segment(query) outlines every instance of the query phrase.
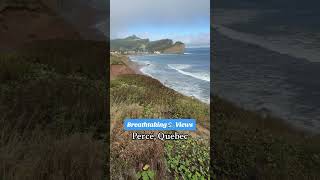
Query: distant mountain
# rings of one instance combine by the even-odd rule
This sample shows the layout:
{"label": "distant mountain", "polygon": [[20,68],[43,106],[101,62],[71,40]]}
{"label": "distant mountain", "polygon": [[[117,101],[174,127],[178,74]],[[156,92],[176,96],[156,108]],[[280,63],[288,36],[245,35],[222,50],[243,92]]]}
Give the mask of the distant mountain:
{"label": "distant mountain", "polygon": [[133,35],[122,39],[115,39],[110,41],[110,49],[114,51],[138,51],[151,52],[158,51],[162,53],[183,53],[185,47],[184,43],[180,42],[179,41],[175,43],[170,39],[164,39],[155,41],[151,41],[148,39],[143,39],[136,36],[137,35]]}
{"label": "distant mountain", "polygon": [[146,51],[146,47],[149,43],[150,42],[149,39],[142,39],[134,35],[123,39],[115,39],[110,41],[110,48],[111,50],[124,51],[133,50],[138,51],[138,50],[142,51]]}

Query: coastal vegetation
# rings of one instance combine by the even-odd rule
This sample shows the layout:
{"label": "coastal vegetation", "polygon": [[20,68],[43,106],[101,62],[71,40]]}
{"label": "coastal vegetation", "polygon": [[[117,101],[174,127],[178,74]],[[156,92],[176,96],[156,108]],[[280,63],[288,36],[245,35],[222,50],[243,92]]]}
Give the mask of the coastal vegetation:
{"label": "coastal vegetation", "polygon": [[[123,74],[110,81],[111,131],[111,174],[113,179],[127,179],[141,175],[144,166],[148,165],[150,171],[154,172],[156,179],[168,179],[174,177],[180,178],[185,177],[200,177],[199,174],[207,180],[209,177],[208,167],[209,161],[209,152],[208,133],[206,136],[194,133],[192,138],[188,141],[162,141],[158,140],[154,141],[143,141],[131,140],[131,134],[127,131],[123,131],[123,119],[128,118],[193,118],[197,119],[197,125],[209,130],[209,105],[202,102],[196,99],[182,95],[171,89],[166,87],[157,80],[147,76],[138,74]],[[193,168],[188,171],[185,167],[192,163]],[[196,154],[192,154],[194,149]]]}
{"label": "coastal vegetation", "polygon": [[[293,127],[283,120],[272,116],[264,116],[256,112],[245,110],[217,96],[212,96],[211,103],[212,133],[213,141],[211,160],[212,178],[217,179],[315,179],[320,176],[320,136],[301,131]],[[111,112],[112,122],[117,122],[118,126],[114,125],[114,134],[120,134],[127,140],[131,135],[121,131],[120,125],[125,117],[139,118],[143,117],[166,118],[192,117],[200,120],[199,125],[209,128],[208,109],[196,100],[182,95],[164,86],[158,81],[150,77],[137,75],[121,75],[111,82]],[[188,141],[162,142],[158,143],[152,142],[126,142],[122,140],[112,139],[115,144],[112,149],[116,153],[112,155],[114,162],[118,162],[121,166],[112,168],[120,169],[133,167],[132,174],[140,171],[144,164],[148,164],[158,177],[162,174],[162,177],[178,176],[187,178],[199,175],[206,175],[208,172],[206,168],[208,161],[204,160],[208,158],[209,145],[205,145],[205,141],[199,141],[195,138]],[[126,163],[117,157],[124,158],[133,154],[138,158]],[[195,168],[187,165],[192,162]],[[125,177],[131,176],[129,174],[121,174]],[[122,156],[116,152],[125,152]],[[194,152],[200,152],[190,156]],[[115,177],[120,177],[119,173]]]}
{"label": "coastal vegetation", "polygon": [[124,63],[122,59],[122,57],[117,56],[119,57],[115,56],[111,56],[110,59],[110,65],[124,65]]}
{"label": "coastal vegetation", "polygon": [[106,59],[105,55],[106,43],[100,42],[76,40],[72,41],[62,40],[50,40],[34,42],[12,52],[0,54],[0,155],[0,179],[28,179],[32,180],[43,179],[77,179],[82,180],[99,179],[103,176],[106,151],[105,143],[107,124],[105,118],[105,110],[104,101],[106,89],[105,78],[106,68],[104,68]]}
{"label": "coastal vegetation", "polygon": [[208,144],[203,144],[208,142],[203,141],[199,141],[196,139],[189,139],[186,141],[172,141],[166,142],[165,146],[165,150],[166,162],[168,170],[171,174],[175,176],[182,177],[185,179],[209,179],[210,175],[209,173],[210,165],[210,149]]}
{"label": "coastal vegetation", "polygon": [[211,164],[213,172],[217,177],[217,179],[317,179],[320,175],[320,139],[319,135],[314,135],[302,132],[294,128],[283,120],[271,116],[263,117],[258,113],[242,109],[232,103],[218,97],[214,96],[211,102],[211,116],[213,122],[212,129],[214,140],[213,153],[211,157],[213,164]]}

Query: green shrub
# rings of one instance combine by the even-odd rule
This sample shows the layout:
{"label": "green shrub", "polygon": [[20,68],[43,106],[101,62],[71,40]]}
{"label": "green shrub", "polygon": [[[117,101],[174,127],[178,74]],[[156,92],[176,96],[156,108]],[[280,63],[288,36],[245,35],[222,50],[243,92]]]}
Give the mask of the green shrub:
{"label": "green shrub", "polygon": [[[173,90],[162,85],[159,81],[147,76],[141,75],[122,75],[111,81],[110,97],[111,109],[111,123],[114,124],[118,123],[118,130],[116,125],[112,133],[114,138],[124,137],[125,132],[119,130],[123,119],[127,117],[144,118],[196,118],[201,125],[209,125],[209,106],[197,100],[182,95]],[[163,162],[161,168],[157,165],[153,165],[153,170],[159,179],[169,179],[174,176],[178,177],[195,178],[201,179],[201,177],[208,179],[209,177],[208,171],[209,165],[209,145],[202,142],[191,139],[187,141],[160,142],[161,147],[155,150],[155,146],[151,142],[141,142],[137,141],[131,142],[130,140],[120,141],[113,141],[113,144],[117,144],[111,150],[111,157],[122,157],[117,159],[117,163],[121,159],[133,159],[134,156],[136,161],[126,164],[126,169],[132,168],[138,172],[139,178],[151,179],[149,171],[143,171],[138,168],[137,164],[142,163],[150,163],[149,161],[154,158],[154,154],[149,155],[151,150],[146,149],[151,144],[153,151],[157,151],[158,156],[157,161]],[[112,172],[122,171],[123,162],[118,165],[113,165]],[[185,163],[194,164],[193,170],[189,170]],[[166,149],[164,152],[162,143],[166,144]],[[176,167],[172,167],[176,160],[178,163]],[[165,165],[164,161],[165,155],[168,163]],[[175,159],[177,154],[180,159]],[[171,174],[168,174],[167,170],[171,171]],[[124,174],[122,178],[129,176]],[[140,155],[141,151],[145,153]],[[132,147],[134,143],[134,148]]]}
{"label": "green shrub", "polygon": [[180,141],[169,141],[165,142],[165,152],[167,165],[169,172],[173,174],[176,177],[181,177],[185,179],[210,179],[209,169],[210,165],[210,151],[209,144],[192,138],[187,139],[189,140],[184,141],[178,140]]}
{"label": "green shrub", "polygon": [[110,56],[110,64],[113,65],[123,65],[124,64],[120,57],[114,56]]}
{"label": "green shrub", "polygon": [[137,176],[136,174],[138,180],[142,179],[143,180],[154,180],[155,178],[155,172],[150,169],[149,166],[150,165],[145,165],[141,171],[137,172]]}
{"label": "green shrub", "polygon": [[147,117],[151,118],[154,114],[158,116],[153,118],[156,118],[160,117],[165,118],[195,118],[202,125],[209,128],[209,107],[208,105],[190,97],[184,96],[171,89],[164,86],[159,81],[147,76],[141,75],[122,75],[116,79],[111,81],[110,88],[110,105],[125,104],[138,104],[144,106],[144,114],[141,114],[141,117]]}

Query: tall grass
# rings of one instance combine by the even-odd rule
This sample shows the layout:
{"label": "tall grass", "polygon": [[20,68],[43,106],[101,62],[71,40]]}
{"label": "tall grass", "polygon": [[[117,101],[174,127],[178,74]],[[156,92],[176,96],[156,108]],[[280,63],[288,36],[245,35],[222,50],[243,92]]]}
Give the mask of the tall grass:
{"label": "tall grass", "polygon": [[212,107],[211,111],[214,124],[213,127],[214,146],[213,148],[215,153],[211,156],[213,161],[212,168],[219,179],[318,179],[320,176],[320,137],[315,135],[309,135],[294,128],[282,120],[269,116],[264,117],[257,113],[242,109],[227,101],[215,96],[212,101]]}
{"label": "tall grass", "polygon": [[180,94],[173,90],[162,85],[159,81],[149,77],[142,75],[123,75],[115,80],[111,81],[110,97],[110,101],[111,107],[121,104],[136,104],[140,105],[144,107],[143,113],[138,115],[142,118],[144,117],[146,118],[150,117],[159,118],[193,118],[197,119],[197,122],[209,129],[209,107],[208,105],[190,97],[185,96]]}
{"label": "tall grass", "polygon": [[56,40],[52,41],[41,41],[30,44],[26,47],[10,54],[0,54],[0,112],[1,116],[0,123],[0,179],[81,179],[101,179],[103,175],[103,170],[105,151],[103,142],[106,135],[107,124],[105,120],[104,107],[105,90],[104,77],[106,71],[104,67],[106,59],[105,54],[105,43],[86,41],[65,41]]}

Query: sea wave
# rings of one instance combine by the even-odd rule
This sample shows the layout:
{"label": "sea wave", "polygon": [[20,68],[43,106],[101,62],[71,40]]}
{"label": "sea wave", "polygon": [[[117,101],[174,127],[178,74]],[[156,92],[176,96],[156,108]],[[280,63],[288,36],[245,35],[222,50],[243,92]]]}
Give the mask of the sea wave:
{"label": "sea wave", "polygon": [[138,64],[138,65],[147,66],[151,65],[151,62],[149,61],[143,61],[137,60],[131,57],[130,56],[130,60]]}
{"label": "sea wave", "polygon": [[186,82],[180,81],[179,82],[175,81],[168,81],[168,77],[164,76],[160,77],[161,76],[152,75],[157,71],[155,66],[153,65],[149,66],[146,66],[141,68],[140,71],[144,74],[156,79],[157,79],[165,86],[173,89],[179,92],[184,95],[191,97],[193,97],[207,104],[209,104],[211,99],[203,95],[203,91],[201,87],[199,85],[195,84],[190,85],[190,82]]}
{"label": "sea wave", "polygon": [[155,77],[150,73],[149,74],[149,70],[145,67],[141,68],[140,71],[144,74],[153,78],[158,79]]}
{"label": "sea wave", "polygon": [[184,70],[187,69],[191,67],[191,65],[185,64],[168,64],[168,67],[177,71],[182,74],[190,76],[201,80],[210,82],[210,73],[204,72],[188,72]]}
{"label": "sea wave", "polygon": [[[182,71],[188,71],[194,70],[194,66],[191,64],[167,64],[160,61],[146,60],[148,59],[148,55],[144,56],[130,56],[131,60],[140,65],[140,71],[144,74],[160,81],[164,85],[184,95],[193,97],[205,103],[209,104],[210,102],[209,97],[209,93],[208,89],[204,86],[209,80],[209,71],[207,75],[199,73],[188,74],[189,72],[181,72],[176,69],[180,69]],[[188,76],[191,76],[197,79],[200,79],[204,81],[199,80],[190,82]],[[173,67],[178,68],[173,70]]]}
{"label": "sea wave", "polygon": [[215,27],[217,31],[223,35],[232,39],[240,41],[251,44],[257,45],[263,48],[276,52],[283,54],[286,54],[293,57],[305,59],[311,62],[320,62],[320,48],[317,47],[307,48],[307,44],[310,44],[311,40],[309,38],[303,37],[294,36],[290,36],[283,38],[282,36],[266,37],[256,35],[248,33],[240,32],[225,26],[220,25],[216,25]]}

